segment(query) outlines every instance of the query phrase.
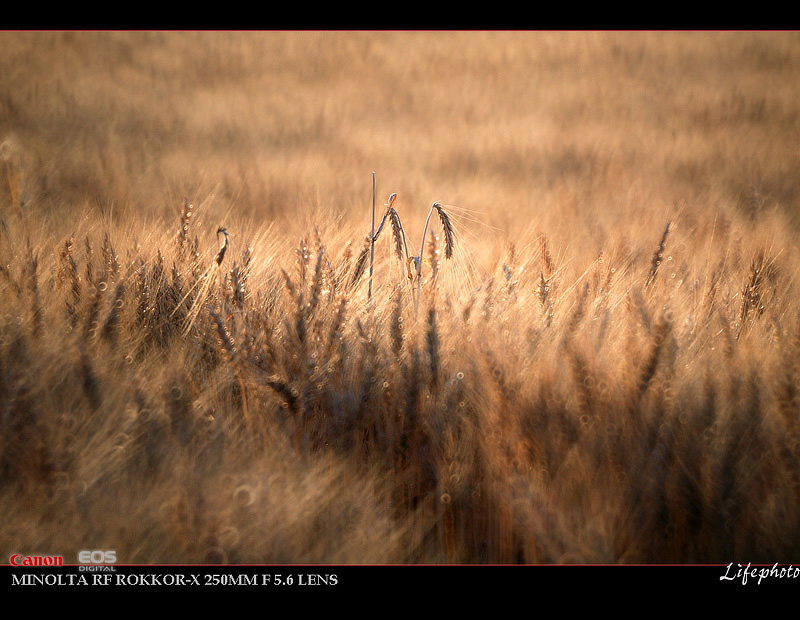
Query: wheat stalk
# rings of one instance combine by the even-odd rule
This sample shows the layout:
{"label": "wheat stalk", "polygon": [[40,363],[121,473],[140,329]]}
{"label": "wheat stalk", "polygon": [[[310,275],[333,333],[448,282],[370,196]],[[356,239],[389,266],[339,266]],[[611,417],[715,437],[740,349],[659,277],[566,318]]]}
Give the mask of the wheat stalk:
{"label": "wheat stalk", "polygon": [[[399,260],[404,264],[408,278],[412,283],[416,278],[417,290],[415,294],[418,298],[421,291],[421,264],[431,262],[424,257],[426,237],[432,215],[436,212],[442,227],[444,235],[444,254],[446,259],[451,259],[454,253],[455,237],[454,228],[449,216],[439,202],[434,202],[429,210],[422,236],[422,242],[418,256],[413,256],[409,254],[406,236],[400,217],[394,206],[397,194],[392,192],[385,205],[386,209],[377,229],[373,223],[371,234],[366,239],[367,243],[362,250],[357,260],[351,285],[357,282],[364,270],[367,256],[370,260],[370,278],[369,298],[371,299],[373,273],[374,247],[388,219],[392,227],[395,253]],[[415,299],[415,309],[419,305]]]}
{"label": "wheat stalk", "polygon": [[220,233],[224,235],[222,243],[210,266],[198,281],[186,294],[172,312],[171,317],[178,310],[197,284],[200,283],[200,289],[190,309],[184,322],[182,333],[185,336],[189,333],[209,294],[211,286],[216,282],[219,270],[227,250],[229,236],[227,230],[220,226],[217,230],[217,234],[218,240]]}
{"label": "wheat stalk", "polygon": [[390,207],[390,214],[389,212],[395,243],[395,249],[399,260],[404,263],[408,256],[408,249],[404,230],[398,214],[394,208]]}
{"label": "wheat stalk", "polygon": [[436,323],[436,309],[433,303],[428,309],[426,340],[426,345],[428,356],[430,376],[430,387],[435,390],[439,384],[439,377],[441,365],[440,352],[440,341]]}
{"label": "wheat stalk", "polygon": [[445,259],[451,259],[453,255],[454,243],[454,229],[449,217],[442,207],[439,203],[434,203],[434,207],[437,211],[444,232],[445,246]]}
{"label": "wheat stalk", "polygon": [[113,340],[116,336],[120,320],[120,314],[124,304],[124,282],[120,281],[117,285],[115,290],[114,299],[110,312],[105,322],[101,331],[101,336],[105,339]]}
{"label": "wheat stalk", "polygon": [[763,253],[760,253],[752,259],[750,267],[750,275],[741,293],[742,298],[739,315],[739,326],[736,337],[739,338],[749,316],[752,310],[759,316],[764,313],[765,309],[763,302],[763,272],[766,261]]}
{"label": "wheat stalk", "polygon": [[250,422],[249,409],[247,399],[247,394],[243,380],[239,371],[238,364],[241,359],[240,354],[235,341],[222,316],[212,306],[207,306],[206,309],[214,322],[216,329],[217,336],[220,347],[224,350],[229,362],[233,367],[233,372],[240,389],[241,404],[245,425],[249,426]]}
{"label": "wheat stalk", "polygon": [[385,204],[386,209],[379,225],[372,235],[372,243],[376,243],[388,217],[392,226],[396,249],[399,258],[402,260],[404,237],[404,232],[400,221],[399,216],[393,206],[397,195],[396,193],[392,193]]}
{"label": "wheat stalk", "polygon": [[368,298],[372,300],[372,287],[374,267],[374,254],[375,232],[375,204],[376,188],[375,173],[373,170],[372,179],[372,226],[370,238],[370,269],[368,293]]}
{"label": "wheat stalk", "polygon": [[372,241],[371,237],[365,237],[363,246],[354,264],[350,281],[350,286],[353,287],[360,281],[366,268],[367,260],[369,258],[372,247]]}
{"label": "wheat stalk", "polygon": [[671,222],[667,222],[666,226],[664,230],[659,244],[652,257],[651,263],[651,267],[645,282],[645,287],[648,287],[654,280],[657,274],[658,269],[663,260],[663,255],[665,247],[666,239],[671,227]]}
{"label": "wheat stalk", "polygon": [[376,229],[374,217],[374,187],[373,190],[373,220],[370,234],[365,238],[365,242],[356,260],[350,282],[351,287],[355,285],[362,277],[366,269],[367,259],[369,259],[369,281],[368,298],[372,299],[372,287],[374,272],[374,248],[388,219],[391,224],[395,247],[395,252],[402,263],[408,255],[405,234],[398,214],[393,205],[396,199],[397,193],[392,193],[385,204],[386,209]]}
{"label": "wheat stalk", "polygon": [[[428,213],[423,231],[419,255],[415,257],[409,257],[407,261],[409,279],[416,278],[417,290],[415,304],[415,313],[417,312],[419,299],[421,292],[421,264],[425,261],[424,256],[425,240],[432,215],[436,210],[444,232],[445,244],[445,258],[448,259],[452,258],[455,238],[454,229],[449,217],[438,201],[433,203]],[[412,274],[412,265],[414,271]]]}

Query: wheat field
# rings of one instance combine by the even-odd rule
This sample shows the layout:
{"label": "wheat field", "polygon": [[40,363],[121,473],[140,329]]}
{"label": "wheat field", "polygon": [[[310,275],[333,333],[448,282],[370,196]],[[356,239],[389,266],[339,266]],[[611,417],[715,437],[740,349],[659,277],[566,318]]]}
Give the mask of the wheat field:
{"label": "wheat field", "polygon": [[82,549],[114,549],[122,563],[569,564],[796,562],[800,553],[800,255],[800,34],[791,32],[2,32],[0,66],[0,558],[15,552],[75,555]]}

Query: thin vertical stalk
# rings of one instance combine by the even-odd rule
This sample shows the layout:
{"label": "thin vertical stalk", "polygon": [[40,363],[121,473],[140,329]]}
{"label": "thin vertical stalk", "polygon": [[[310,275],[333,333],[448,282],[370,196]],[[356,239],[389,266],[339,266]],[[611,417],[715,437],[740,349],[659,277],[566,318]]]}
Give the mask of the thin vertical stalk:
{"label": "thin vertical stalk", "polygon": [[371,302],[372,296],[372,289],[374,265],[375,223],[376,191],[375,173],[373,170],[372,177],[372,221],[370,239],[370,270],[368,292],[368,298]]}
{"label": "thin vertical stalk", "polygon": [[421,271],[423,260],[425,241],[431,215],[438,205],[438,203],[434,203],[430,209],[428,214],[422,236],[422,243],[418,257],[415,262],[416,262],[417,294],[415,300],[415,314],[417,314],[419,301],[421,294]]}

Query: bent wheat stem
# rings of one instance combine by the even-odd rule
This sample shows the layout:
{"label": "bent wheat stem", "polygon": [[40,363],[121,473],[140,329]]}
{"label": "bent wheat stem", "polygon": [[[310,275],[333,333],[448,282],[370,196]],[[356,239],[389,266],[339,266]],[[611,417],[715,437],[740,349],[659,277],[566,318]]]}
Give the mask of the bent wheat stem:
{"label": "bent wheat stem", "polygon": [[425,240],[431,217],[435,209],[438,214],[444,232],[445,244],[445,258],[449,259],[453,256],[454,233],[453,227],[448,216],[439,202],[434,202],[431,207],[427,216],[422,236],[422,240],[419,255],[408,259],[409,278],[412,278],[411,269],[412,262],[415,269],[415,275],[417,282],[417,290],[415,302],[415,313],[417,312],[419,299],[421,292],[421,269],[424,258],[424,254]]}

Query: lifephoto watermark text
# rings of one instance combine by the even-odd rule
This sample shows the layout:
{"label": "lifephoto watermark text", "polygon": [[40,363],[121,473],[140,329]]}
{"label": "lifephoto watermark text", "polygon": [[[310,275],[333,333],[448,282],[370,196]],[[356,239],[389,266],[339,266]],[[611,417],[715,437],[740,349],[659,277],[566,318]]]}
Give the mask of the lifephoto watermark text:
{"label": "lifephoto watermark text", "polygon": [[747,585],[748,581],[755,581],[760,585],[764,579],[795,579],[800,578],[800,568],[792,565],[781,566],[777,563],[770,567],[754,567],[749,562],[745,568],[740,564],[736,564],[736,568],[732,562],[727,565],[725,574],[720,577],[720,581],[740,581],[743,585]]}

